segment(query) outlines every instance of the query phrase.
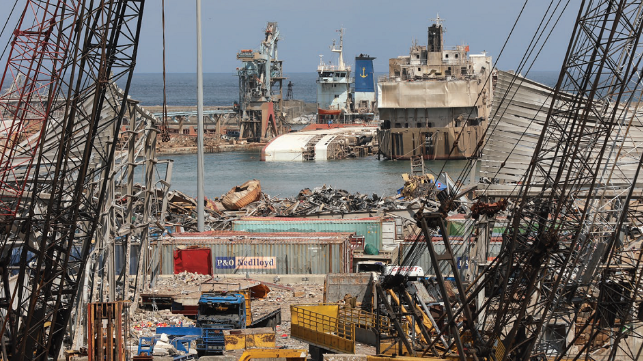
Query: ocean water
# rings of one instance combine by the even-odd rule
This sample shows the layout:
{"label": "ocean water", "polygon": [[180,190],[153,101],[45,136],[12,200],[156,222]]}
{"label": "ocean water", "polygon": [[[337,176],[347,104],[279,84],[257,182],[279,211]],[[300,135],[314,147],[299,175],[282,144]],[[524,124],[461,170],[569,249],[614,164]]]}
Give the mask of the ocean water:
{"label": "ocean water", "polygon": [[[380,196],[392,196],[404,183],[400,174],[410,172],[410,163],[406,161],[377,160],[376,156],[355,159],[302,162],[263,162],[259,160],[260,152],[244,151],[206,154],[204,158],[205,174],[205,193],[207,197],[215,197],[223,195],[233,187],[251,179],[260,179],[263,192],[273,196],[288,197],[295,196],[304,188],[312,188],[326,185],[338,189],[343,189],[353,193],[359,192],[370,196],[374,193]],[[158,157],[162,159],[174,159],[172,188],[196,197],[196,155],[174,155],[170,157]],[[466,163],[465,160],[446,162],[442,161],[428,162],[427,166],[434,172],[439,172],[445,163],[447,173],[458,175]],[[159,165],[162,173],[164,167]]]}
{"label": "ocean water", "polygon": [[[263,192],[273,196],[289,197],[297,195],[301,189],[327,185],[339,189],[371,195],[375,193],[381,196],[392,196],[404,185],[400,174],[410,172],[410,165],[408,161],[400,161],[378,160],[376,156],[355,159],[305,162],[261,162],[259,151],[246,151],[205,154],[205,195],[210,198],[221,196],[233,187],[251,179],[260,179]],[[204,74],[204,105],[231,105],[238,97],[238,78],[232,74]],[[172,182],[172,189],[177,189],[191,196],[196,196],[196,154],[159,157],[160,159],[174,159]],[[168,104],[186,106],[196,105],[196,76],[192,74],[167,74],[167,90]],[[134,74],[130,93],[131,97],[140,101],[142,105],[162,105],[162,74]],[[294,98],[310,102],[316,102],[316,72],[286,74],[294,85],[293,90]],[[439,172],[443,167],[454,179],[459,177],[467,161],[426,161],[426,168],[433,173]],[[554,86],[558,76],[558,72],[532,72],[528,77],[544,84]],[[164,166],[159,164],[159,173],[164,175]],[[470,178],[466,175],[466,182]]]}
{"label": "ocean water", "polygon": [[[229,106],[239,99],[239,87],[237,73],[205,73],[203,77],[203,93],[205,106]],[[140,101],[143,106],[162,105],[163,99],[163,78],[161,73],[135,73],[132,82],[130,92],[131,97]],[[196,106],[196,84],[197,80],[195,74],[174,73],[166,75],[167,100],[168,105],[179,106]],[[292,81],[294,98],[312,103],[316,102],[316,81],[317,73],[296,73],[286,74],[287,79],[283,83],[283,94],[286,95],[288,82]],[[119,81],[119,85],[124,86],[123,81]]]}
{"label": "ocean water", "polygon": [[[235,73],[207,73],[203,75],[204,91],[204,106],[220,106],[231,105],[239,99],[238,88],[238,78]],[[161,73],[135,73],[131,83],[130,96],[134,99],[139,100],[143,106],[163,105],[163,78]],[[196,75],[183,73],[166,74],[167,101],[168,105],[181,106],[196,106]],[[294,99],[302,100],[311,103],[316,103],[316,72],[308,73],[286,73],[285,75],[288,79],[284,80],[283,92],[285,97],[288,81],[292,81]],[[549,86],[554,86],[558,77],[558,72],[546,71],[533,71],[528,74],[529,78]],[[375,73],[376,78],[385,73]],[[124,86],[122,78],[118,85]]]}

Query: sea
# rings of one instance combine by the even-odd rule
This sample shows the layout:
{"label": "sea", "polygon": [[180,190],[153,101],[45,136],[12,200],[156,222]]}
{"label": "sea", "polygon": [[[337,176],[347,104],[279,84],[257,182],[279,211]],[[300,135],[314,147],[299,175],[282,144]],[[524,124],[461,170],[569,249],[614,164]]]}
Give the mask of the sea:
{"label": "sea", "polygon": [[[205,195],[209,198],[219,197],[235,186],[252,179],[260,180],[263,192],[273,197],[294,197],[303,189],[326,186],[355,193],[383,196],[394,196],[404,184],[401,174],[410,172],[410,162],[379,159],[375,156],[353,159],[303,162],[261,162],[259,150],[204,154]],[[204,106],[232,105],[238,99],[238,79],[234,73],[211,73],[203,75],[204,89]],[[173,159],[171,187],[193,197],[197,194],[196,173],[197,154],[161,156],[158,159]],[[134,73],[129,95],[143,106],[163,105],[163,75],[155,73]],[[166,75],[167,101],[170,106],[196,106],[196,74],[171,73]],[[293,82],[293,98],[312,103],[316,102],[316,72],[286,74],[287,80],[283,83]],[[445,170],[454,179],[462,178],[466,184],[471,177],[462,170],[468,168],[466,160],[452,161],[426,161],[425,166],[427,171],[436,174]],[[554,86],[559,72],[549,71],[531,71],[526,77],[550,86]],[[158,177],[165,179],[165,165],[158,164]]]}

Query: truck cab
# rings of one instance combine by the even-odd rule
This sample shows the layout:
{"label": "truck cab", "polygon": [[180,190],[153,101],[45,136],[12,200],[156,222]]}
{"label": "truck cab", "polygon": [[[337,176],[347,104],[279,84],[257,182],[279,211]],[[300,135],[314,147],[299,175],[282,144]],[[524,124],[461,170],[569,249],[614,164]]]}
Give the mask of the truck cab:
{"label": "truck cab", "polygon": [[357,262],[356,269],[356,273],[373,273],[378,276],[382,274],[385,268],[386,264],[382,262],[378,261],[361,261]]}
{"label": "truck cab", "polygon": [[205,293],[200,297],[198,305],[197,322],[197,327],[200,327],[202,331],[201,337],[197,342],[197,350],[199,355],[212,354],[220,354],[224,352],[225,348],[225,340],[223,330],[230,329],[246,329],[246,304],[244,295],[237,293],[223,293],[219,294],[211,293]]}
{"label": "truck cab", "polygon": [[424,271],[421,266],[405,266],[387,265],[384,270],[383,276],[396,275],[401,275],[406,277],[410,280],[416,280],[425,276]]}

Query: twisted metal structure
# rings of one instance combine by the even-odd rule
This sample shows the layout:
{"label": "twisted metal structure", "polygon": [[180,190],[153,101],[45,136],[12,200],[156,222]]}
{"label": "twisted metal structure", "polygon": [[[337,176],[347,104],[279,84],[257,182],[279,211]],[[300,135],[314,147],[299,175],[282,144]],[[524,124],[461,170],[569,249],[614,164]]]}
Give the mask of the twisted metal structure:
{"label": "twisted metal structure", "polygon": [[[628,219],[628,209],[640,170],[640,163],[629,171],[622,166],[620,151],[625,149],[626,137],[632,126],[641,127],[637,109],[641,94],[641,80],[636,69],[640,68],[640,53],[643,3],[635,1],[583,1],[567,53],[533,157],[519,191],[519,198],[512,212],[512,219],[504,237],[503,251],[480,284],[491,291],[484,308],[477,312],[484,349],[489,350],[500,341],[506,350],[502,359],[518,359],[575,354],[591,357],[597,349],[609,344],[610,354],[600,359],[636,359],[640,350],[632,352],[640,326],[633,318],[633,294],[629,291],[615,292],[614,283],[634,285],[640,282],[640,269],[625,273],[610,271],[610,260],[619,252],[614,246]],[[592,313],[591,320],[604,319],[593,333],[608,332],[612,342],[602,342],[593,348],[593,337],[586,341],[583,348],[574,347],[573,339],[577,334],[576,326],[584,320],[587,312]],[[620,299],[614,306],[608,306],[605,297],[610,293]],[[632,336],[627,345],[619,344],[625,331]],[[592,261],[598,258],[602,259],[603,265]]]}
{"label": "twisted metal structure", "polygon": [[[455,349],[462,360],[542,360],[546,359],[639,360],[643,349],[641,282],[642,275],[640,245],[625,247],[624,239],[632,240],[643,218],[639,204],[642,195],[640,173],[643,162],[643,152],[637,145],[643,135],[643,123],[639,106],[643,92],[640,77],[643,23],[643,3],[639,1],[584,0],[581,5],[557,85],[540,105],[547,113],[540,124],[539,107],[528,108],[526,94],[516,95],[521,81],[513,79],[500,94],[504,99],[493,103],[497,113],[511,108],[503,119],[513,124],[517,118],[534,117],[527,127],[540,130],[539,136],[521,141],[533,144],[534,154],[527,159],[526,171],[511,194],[515,198],[499,256],[463,290],[444,219],[453,209],[457,194],[445,194],[439,206],[428,205],[416,217],[426,245],[408,253],[403,263],[413,262],[414,253],[425,249],[430,252],[445,311],[437,323],[442,325],[432,339],[420,346],[423,353],[441,356]],[[439,253],[432,247],[430,239],[435,234],[440,234],[445,243],[444,251]],[[448,287],[442,275],[445,271],[455,276],[455,287]],[[448,340],[447,348],[438,352],[434,346]]]}
{"label": "twisted metal structure", "polygon": [[[144,0],[31,1],[27,3],[26,9],[33,9],[38,5],[38,16],[48,27],[35,43],[43,45],[40,56],[23,57],[35,69],[50,68],[49,92],[35,127],[30,127],[29,114],[22,110],[39,105],[30,98],[23,96],[17,106],[3,113],[3,124],[7,124],[4,117],[9,113],[15,126],[6,128],[2,173],[2,199],[4,206],[0,239],[2,274],[2,301],[0,309],[3,319],[1,334],[7,336],[9,342],[4,353],[12,360],[57,358],[61,348],[76,296],[105,198],[107,180],[112,167],[117,137],[126,107],[127,96],[136,57]],[[16,94],[27,94],[29,89],[39,89],[41,71],[35,71],[23,82],[28,88]],[[60,32],[55,43],[65,44],[65,57],[54,51],[46,51],[54,29]],[[125,79],[124,94],[116,94],[116,88],[109,85],[118,79]],[[16,30],[13,45],[14,52],[17,47],[19,34],[31,35],[31,31]],[[31,23],[25,9],[20,25]],[[9,79],[11,71],[6,71],[2,79]],[[61,8],[56,13],[50,10],[56,6]]]}

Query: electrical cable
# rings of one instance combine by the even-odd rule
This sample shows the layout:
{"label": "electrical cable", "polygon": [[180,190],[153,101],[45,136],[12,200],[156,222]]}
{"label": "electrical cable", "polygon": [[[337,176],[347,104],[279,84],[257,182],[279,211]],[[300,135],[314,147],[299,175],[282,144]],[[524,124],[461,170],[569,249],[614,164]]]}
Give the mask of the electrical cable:
{"label": "electrical cable", "polygon": [[[0,32],[0,38],[2,38],[2,36],[15,9],[17,5],[18,1],[19,0],[15,0],[14,4],[11,10],[1,31]],[[10,43],[11,45],[11,41],[8,41],[5,46],[1,55],[0,54],[0,59],[3,59],[6,51],[9,46]]]}

